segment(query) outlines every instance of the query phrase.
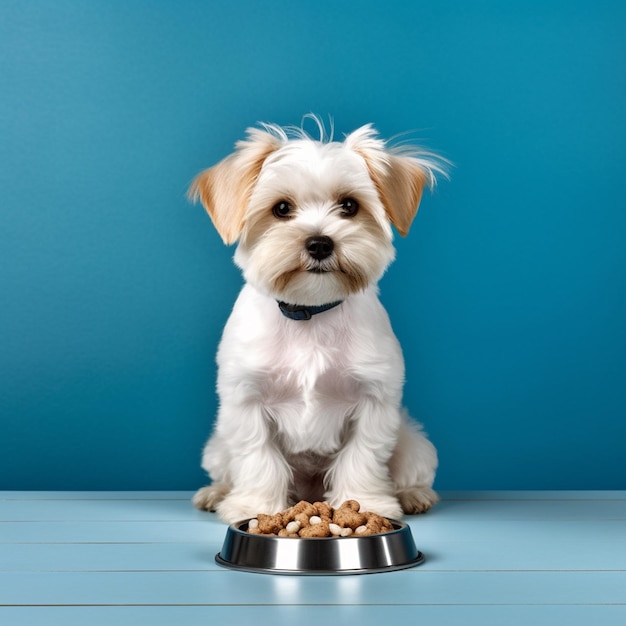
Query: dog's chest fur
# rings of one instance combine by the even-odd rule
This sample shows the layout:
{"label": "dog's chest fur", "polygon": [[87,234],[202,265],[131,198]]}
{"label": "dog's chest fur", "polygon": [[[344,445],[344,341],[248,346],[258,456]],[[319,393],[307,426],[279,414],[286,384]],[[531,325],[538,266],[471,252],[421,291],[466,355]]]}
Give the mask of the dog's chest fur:
{"label": "dog's chest fur", "polygon": [[[312,452],[321,455],[331,454],[339,449],[349,430],[349,421],[362,395],[362,385],[355,370],[357,355],[362,347],[358,339],[358,330],[346,323],[346,312],[339,307],[306,321],[289,320],[281,315],[277,304],[246,286],[239,297],[224,333],[218,358],[219,368],[218,390],[223,404],[235,404],[252,401],[259,404],[284,453]],[[252,306],[257,316],[249,315]]]}
{"label": "dog's chest fur", "polygon": [[275,424],[280,441],[285,450],[291,452],[312,451],[319,454],[333,453],[339,448],[346,433],[349,419],[359,398],[359,383],[355,380],[349,367],[350,337],[335,327],[321,324],[293,321],[284,325],[289,331],[276,339],[277,357],[269,367],[268,376],[264,384],[263,402],[268,413]]}

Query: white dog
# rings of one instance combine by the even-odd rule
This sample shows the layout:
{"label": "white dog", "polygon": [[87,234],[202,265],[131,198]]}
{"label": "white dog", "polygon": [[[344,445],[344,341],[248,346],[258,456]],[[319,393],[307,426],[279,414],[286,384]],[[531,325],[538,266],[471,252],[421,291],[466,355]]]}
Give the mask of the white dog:
{"label": "white dog", "polygon": [[276,513],[299,499],[328,501],[333,507],[353,498],[365,509],[392,518],[428,510],[439,499],[432,489],[437,463],[436,449],[400,407],[405,369],[401,349],[377,295],[377,282],[393,259],[392,224],[404,237],[417,211],[424,186],[434,186],[436,173],[445,174],[442,160],[429,153],[390,150],[369,124],[336,142],[332,141],[317,118],[321,138],[316,141],[302,130],[268,125],[248,130],[246,139],[237,143],[235,152],[197,177],[190,188],[191,197],[202,201],[226,245],[239,241],[234,258],[246,281],[224,330],[217,357],[220,406],[215,429],[204,450],[202,465],[213,479],[212,484],[196,492],[194,503],[199,509],[216,510],[223,521],[232,522],[264,513]]}

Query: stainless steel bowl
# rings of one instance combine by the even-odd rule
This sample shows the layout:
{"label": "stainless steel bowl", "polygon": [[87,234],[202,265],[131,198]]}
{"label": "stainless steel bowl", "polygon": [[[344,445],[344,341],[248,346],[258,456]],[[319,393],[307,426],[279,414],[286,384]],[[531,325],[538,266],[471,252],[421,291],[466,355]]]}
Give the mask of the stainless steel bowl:
{"label": "stainless steel bowl", "polygon": [[416,548],[409,525],[396,520],[391,520],[394,530],[386,533],[361,537],[325,538],[296,538],[265,536],[247,533],[247,520],[229,525],[221,552],[214,557],[217,563],[228,568],[259,573],[303,575],[332,575],[378,573],[408,568],[421,564],[425,556]]}

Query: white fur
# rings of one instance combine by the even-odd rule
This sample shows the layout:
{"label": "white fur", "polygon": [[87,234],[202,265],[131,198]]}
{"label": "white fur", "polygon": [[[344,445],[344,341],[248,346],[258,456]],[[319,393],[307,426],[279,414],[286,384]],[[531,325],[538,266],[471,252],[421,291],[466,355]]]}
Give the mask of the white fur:
{"label": "white fur", "polygon": [[[438,498],[432,489],[437,463],[436,449],[401,407],[404,367],[402,352],[378,297],[377,282],[394,257],[391,223],[401,208],[385,205],[385,181],[393,181],[395,158],[431,185],[440,166],[424,157],[393,156],[369,125],[356,131],[343,142],[315,141],[300,131],[295,136],[277,127],[266,125],[263,130],[252,130],[225,167],[236,167],[264,142],[269,146],[245,196],[244,218],[238,226],[223,226],[228,207],[213,206],[215,179],[203,189],[202,181],[195,183],[194,195],[201,196],[216,224],[240,240],[234,257],[246,280],[224,330],[217,357],[220,406],[213,435],[205,447],[202,464],[214,482],[197,493],[193,501],[200,508],[217,511],[223,520],[231,522],[281,510],[299,499],[326,499],[335,507],[348,498],[358,500],[364,509],[392,518],[427,510]],[[343,300],[342,304],[303,322],[283,317],[276,300],[308,306]],[[318,261],[306,252],[305,239],[323,234],[334,241],[333,255]],[[290,219],[274,218],[271,209],[280,199],[288,199],[294,210]],[[341,213],[341,198],[357,198],[361,209],[352,219]],[[221,180],[229,171],[219,164]]]}

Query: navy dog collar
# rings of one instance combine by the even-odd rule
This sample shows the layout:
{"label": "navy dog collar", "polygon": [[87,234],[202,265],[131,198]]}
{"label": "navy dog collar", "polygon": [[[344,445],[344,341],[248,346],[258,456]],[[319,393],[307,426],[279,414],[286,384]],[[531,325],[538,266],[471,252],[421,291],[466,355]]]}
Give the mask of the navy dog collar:
{"label": "navy dog collar", "polygon": [[342,303],[342,301],[337,301],[317,306],[307,306],[288,304],[284,302],[278,301],[278,305],[283,315],[290,319],[300,321],[310,320],[313,315],[324,312],[333,308]]}

